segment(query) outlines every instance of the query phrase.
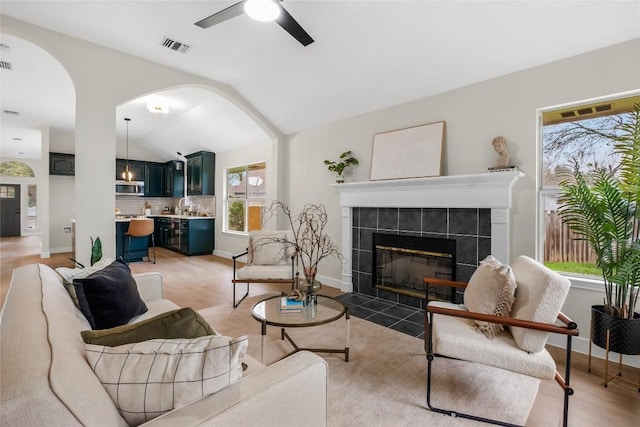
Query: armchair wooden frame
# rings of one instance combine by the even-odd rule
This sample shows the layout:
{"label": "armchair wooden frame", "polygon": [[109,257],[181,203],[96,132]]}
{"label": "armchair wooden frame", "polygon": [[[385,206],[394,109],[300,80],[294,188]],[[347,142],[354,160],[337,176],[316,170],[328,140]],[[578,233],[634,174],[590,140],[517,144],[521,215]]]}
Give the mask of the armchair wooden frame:
{"label": "armchair wooden frame", "polygon": [[[296,282],[296,279],[294,273],[294,263],[295,255],[291,256],[291,279],[271,279],[249,278],[239,279],[236,274],[238,258],[248,255],[248,248],[242,252],[232,256],[233,264],[233,277],[232,281],[233,287],[233,307],[237,308],[240,303],[249,295],[249,287],[251,283],[291,283],[291,290],[293,290]],[[246,283],[246,293],[236,302],[236,283]]]}
{"label": "armchair wooden frame", "polygon": [[[557,318],[564,326],[560,326],[556,324],[550,324],[497,316],[433,306],[427,304],[425,316],[425,342],[427,358],[427,405],[431,411],[449,415],[453,417],[461,417],[502,426],[513,426],[515,425],[501,421],[434,407],[431,403],[431,393],[432,363],[435,357],[446,357],[434,353],[432,335],[434,313],[438,314],[502,324],[502,325],[513,326],[566,335],[567,339],[566,346],[565,372],[563,377],[556,369],[555,380],[564,392],[563,420],[563,426],[567,427],[568,417],[569,397],[575,393],[570,386],[571,353],[572,337],[579,335],[578,325],[561,312]],[[466,288],[467,283],[431,278],[424,278],[425,285],[449,286],[461,289]]]}

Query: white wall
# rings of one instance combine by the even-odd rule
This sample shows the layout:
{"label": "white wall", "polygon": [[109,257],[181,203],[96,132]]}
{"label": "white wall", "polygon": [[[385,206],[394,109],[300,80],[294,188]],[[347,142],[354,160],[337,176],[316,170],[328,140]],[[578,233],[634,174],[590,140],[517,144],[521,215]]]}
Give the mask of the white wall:
{"label": "white wall", "polygon": [[72,247],[71,234],[64,232],[64,228],[72,226],[70,220],[74,218],[75,192],[75,181],[74,177],[68,176],[61,176],[51,175],[49,178],[49,191],[50,201],[49,212],[50,228],[49,232],[50,240],[50,253],[71,252]]}
{"label": "white wall", "polygon": [[[446,121],[446,134],[444,168],[445,176],[485,172],[487,167],[494,166],[497,158],[490,141],[499,134],[508,137],[513,161],[526,176],[515,185],[513,210],[513,227],[517,232],[511,256],[523,254],[535,256],[536,155],[536,109],[543,107],[640,88],[640,38],[636,40],[458,89],[301,132],[288,138],[289,152],[288,192],[292,209],[300,209],[305,202],[324,203],[330,215],[330,235],[340,243],[340,216],[337,191],[329,185],[334,182],[334,174],[327,171],[323,159],[335,160],[341,152],[351,149],[360,162],[347,181],[365,181],[369,179],[373,134],[442,120]],[[324,273],[333,277],[339,277],[338,265],[322,266]]]}

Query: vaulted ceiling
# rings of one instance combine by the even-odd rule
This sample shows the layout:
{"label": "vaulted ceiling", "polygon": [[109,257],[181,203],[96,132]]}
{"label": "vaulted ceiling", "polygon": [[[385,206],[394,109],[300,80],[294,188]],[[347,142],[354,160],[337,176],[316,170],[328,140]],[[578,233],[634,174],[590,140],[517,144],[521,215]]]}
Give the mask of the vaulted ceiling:
{"label": "vaulted ceiling", "polygon": [[[274,22],[260,23],[242,14],[206,29],[198,27],[194,23],[235,3],[230,1],[24,1],[1,0],[1,14],[227,84],[232,87],[283,133],[290,134],[326,123],[409,101],[640,37],[640,1],[310,1],[285,0],[281,4],[316,41],[304,47]],[[213,151],[225,151],[224,141],[236,141],[235,145],[254,142],[263,136],[242,114],[213,95],[193,91],[167,93],[167,98],[182,97],[194,104],[186,110],[218,108],[219,117],[230,119],[216,129],[204,129],[201,137],[211,139],[212,131],[220,145]],[[39,111],[35,105],[20,104],[18,97],[38,78],[15,67],[13,71],[2,70],[2,108],[12,110],[16,104],[30,123],[64,130],[73,128],[74,105],[55,105],[56,114]],[[47,84],[56,99],[73,99],[73,94],[60,94],[69,90],[68,75]],[[152,133],[140,120],[138,129],[140,141],[150,134],[161,144],[162,135],[178,132],[178,124],[169,126],[170,131]],[[161,45],[166,38],[190,47],[185,54]],[[32,49],[25,55],[36,68],[44,52]],[[16,60],[22,53],[13,47],[10,51],[0,49],[1,57]],[[136,106],[127,105],[117,114],[134,114]],[[3,128],[13,126],[12,118],[2,115]],[[175,120],[189,122],[185,114],[176,114]],[[8,136],[2,130],[3,151]],[[1,39],[19,44],[3,35]]]}

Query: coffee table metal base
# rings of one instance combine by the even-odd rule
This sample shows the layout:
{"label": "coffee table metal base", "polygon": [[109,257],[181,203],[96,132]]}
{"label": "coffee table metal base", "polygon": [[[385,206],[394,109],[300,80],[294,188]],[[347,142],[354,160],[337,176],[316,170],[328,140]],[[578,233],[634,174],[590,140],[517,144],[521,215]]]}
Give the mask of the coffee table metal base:
{"label": "coffee table metal base", "polygon": [[283,358],[302,350],[310,351],[316,353],[333,353],[344,354],[345,362],[349,362],[349,347],[342,348],[338,349],[322,348],[307,348],[299,347],[293,340],[291,336],[286,333],[285,328],[281,328],[281,339],[286,339],[294,348],[294,350],[285,356]]}
{"label": "coffee table metal base", "polygon": [[[292,317],[296,314],[286,314],[282,316],[280,312],[280,297],[270,297],[256,304],[252,309],[252,316],[261,323],[261,360],[264,364],[264,353],[266,344],[267,326],[281,326],[281,340],[286,339],[293,348],[291,352],[281,358],[285,358],[294,353],[305,350],[317,353],[325,353],[344,354],[345,363],[349,361],[350,326],[350,312],[348,307],[333,298],[322,295],[317,295],[321,303],[311,310],[313,314],[312,318],[304,317]],[[287,328],[313,327],[333,322],[343,317],[345,318],[345,348],[326,348],[300,347],[286,331]]]}

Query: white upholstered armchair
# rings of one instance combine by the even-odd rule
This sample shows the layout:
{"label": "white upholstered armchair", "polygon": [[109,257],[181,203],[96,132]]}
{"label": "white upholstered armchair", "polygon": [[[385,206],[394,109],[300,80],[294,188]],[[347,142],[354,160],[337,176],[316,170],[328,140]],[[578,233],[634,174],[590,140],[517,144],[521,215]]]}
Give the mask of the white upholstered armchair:
{"label": "white upholstered armchair", "polygon": [[[474,273],[468,284],[444,280],[424,278],[426,285],[445,285],[465,289],[464,305],[433,301],[428,303],[426,311],[425,335],[427,358],[427,405],[431,411],[502,425],[512,425],[502,421],[484,418],[450,409],[435,408],[431,402],[432,370],[437,369],[435,357],[442,356],[495,367],[540,379],[555,380],[563,390],[564,398],[563,425],[567,427],[569,396],[574,393],[569,383],[571,360],[571,338],[579,334],[576,324],[560,311],[570,287],[569,280],[532,259],[521,255],[510,266],[504,266],[492,257],[485,259]],[[564,378],[556,369],[556,363],[544,347],[551,332],[567,336]]]}
{"label": "white upholstered armchair", "polygon": [[[291,283],[293,289],[295,281],[294,270],[295,249],[289,242],[294,242],[293,232],[289,230],[276,230],[274,231],[249,231],[249,242],[246,250],[232,257],[233,263],[233,305],[235,309],[248,295],[250,283]],[[236,283],[246,283],[246,293],[236,302]],[[237,265],[239,258],[246,255],[247,263],[239,269]]]}

